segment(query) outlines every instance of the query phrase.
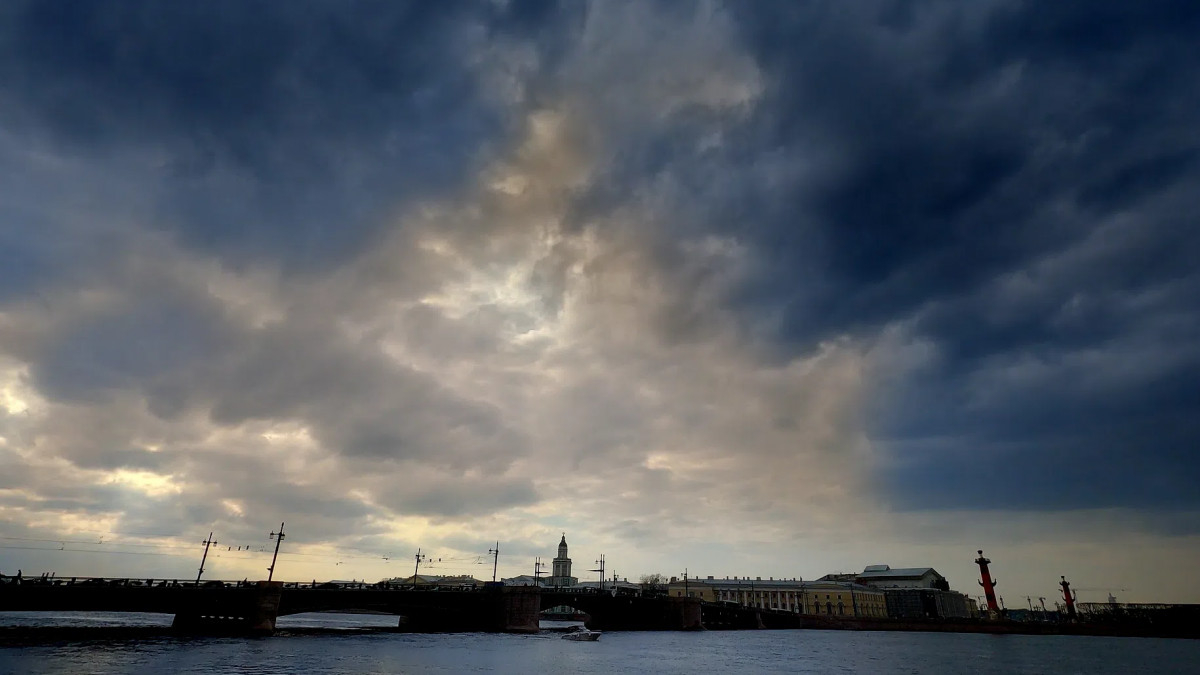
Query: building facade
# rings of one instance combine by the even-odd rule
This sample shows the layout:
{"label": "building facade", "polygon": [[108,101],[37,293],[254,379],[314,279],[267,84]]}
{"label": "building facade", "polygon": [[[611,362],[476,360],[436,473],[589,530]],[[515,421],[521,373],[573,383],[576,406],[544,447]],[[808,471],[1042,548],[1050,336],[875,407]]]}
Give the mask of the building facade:
{"label": "building facade", "polygon": [[637,583],[631,582],[627,579],[617,579],[609,578],[602,583],[597,580],[588,580],[580,581],[571,587],[574,590],[593,591],[601,591],[612,593],[616,593],[637,595],[641,593],[642,589],[641,585]]}
{"label": "building facade", "polygon": [[446,576],[421,574],[400,578],[393,578],[385,580],[389,583],[404,586],[464,589],[482,587],[484,582],[469,575]]}
{"label": "building facade", "polygon": [[950,591],[947,579],[930,567],[902,568],[891,568],[887,565],[869,565],[859,574],[828,574],[821,580],[842,581],[852,579],[857,583],[883,592],[885,596],[887,616],[895,618],[913,619],[928,618],[968,618],[978,613],[972,611],[970,598],[961,593]]}
{"label": "building facade", "polygon": [[804,598],[806,605],[806,613],[825,615],[880,618],[888,616],[885,593],[876,589],[851,582],[819,582],[806,583]]}
{"label": "building facade", "polygon": [[501,581],[505,586],[544,586],[546,581],[544,577],[539,578],[532,575],[518,575],[518,576],[507,578],[502,578]]}
{"label": "building facade", "polygon": [[895,618],[914,619],[930,619],[969,618],[978,614],[971,611],[972,602],[963,593],[925,588],[897,588],[884,591],[886,597],[888,616]]}
{"label": "building facade", "polygon": [[806,582],[795,579],[723,578],[706,577],[686,580],[672,579],[667,591],[671,597],[693,597],[712,602],[732,602],[743,606],[799,613],[854,617],[887,617],[885,594],[881,591],[851,582],[828,581]]}

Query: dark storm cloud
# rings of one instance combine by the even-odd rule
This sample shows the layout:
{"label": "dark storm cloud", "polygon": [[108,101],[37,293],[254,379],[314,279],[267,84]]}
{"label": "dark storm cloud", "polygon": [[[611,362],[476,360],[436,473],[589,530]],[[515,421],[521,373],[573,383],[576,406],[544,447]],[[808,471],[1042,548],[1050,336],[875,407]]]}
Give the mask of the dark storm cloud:
{"label": "dark storm cloud", "polygon": [[[149,220],[182,236],[190,244],[240,262],[265,258],[293,265],[321,264],[356,251],[393,214],[388,210],[405,197],[439,195],[468,176],[471,162],[505,124],[501,111],[482,96],[470,66],[489,19],[495,33],[520,33],[552,12],[534,7],[508,12],[488,3],[277,3],[33,2],[8,4],[0,16],[1,124],[57,152],[114,167],[121,162],[155,199]],[[25,269],[26,275],[36,272],[37,255],[21,255]],[[75,188],[61,184],[56,190],[67,194]]]}
{"label": "dark storm cloud", "polygon": [[[931,347],[937,357],[881,389],[871,434],[885,456],[884,480],[896,501],[906,506],[1048,507],[1061,508],[1124,505],[1176,507],[1196,504],[1200,425],[1192,421],[1200,395],[1197,300],[1200,239],[1190,221],[1198,206],[1198,57],[1190,45],[1200,26],[1200,11],[1191,3],[1074,3],[815,2],[735,6],[744,41],[764,73],[765,88],[747,121],[720,127],[725,142],[712,145],[696,142],[715,127],[703,114],[676,113],[671,124],[634,131],[637,142],[612,150],[611,161],[576,206],[579,221],[617,207],[650,179],[673,188],[679,217],[652,242],[657,262],[677,282],[675,306],[686,309],[697,285],[686,273],[679,242],[709,233],[732,237],[753,251],[749,281],[715,300],[729,305],[785,354],[812,351],[820,342],[843,334],[870,338],[887,326],[903,326],[908,340]],[[683,320],[664,333],[673,341],[693,340],[699,327]],[[1032,380],[1012,375],[1032,363],[1042,374]]]}
{"label": "dark storm cloud", "polygon": [[[885,475],[895,498],[904,505],[1020,507],[1025,506],[1196,505],[1200,425],[1192,420],[1200,398],[1197,304],[1200,239],[1191,220],[1198,207],[1198,58],[1191,42],[1200,27],[1200,10],[1192,3],[812,3],[743,7],[744,37],[771,78],[740,157],[748,173],[771,152],[817,167],[792,185],[735,183],[708,227],[742,236],[764,254],[759,281],[744,288],[743,305],[777,317],[775,336],[802,350],[834,334],[870,335],[886,324],[909,325],[911,339],[931,345],[938,358],[888,389],[872,432],[894,466]],[[740,204],[763,203],[756,213],[739,216]],[[1035,379],[1012,375],[1031,367],[1041,370]]]}
{"label": "dark storm cloud", "polygon": [[[3,282],[0,286],[0,304],[53,276],[54,261],[56,257],[51,237],[43,235],[28,236],[19,229],[0,229],[0,268]],[[30,227],[37,227],[30,223],[26,223]]]}
{"label": "dark storm cloud", "polygon": [[[151,414],[186,429],[197,411],[230,428],[260,419],[304,419],[317,440],[341,455],[385,461],[419,456],[450,467],[505,465],[515,440],[491,410],[449,396],[432,378],[396,366],[371,344],[354,344],[324,322],[300,318],[252,331],[206,288],[163,268],[190,251],[242,270],[254,264],[303,271],[346,263],[415,199],[435,199],[469,180],[510,112],[481,88],[477,63],[488,40],[528,38],[570,18],[551,4],[528,3],[508,10],[494,3],[240,3],[181,4],[103,3],[13,3],[0,10],[0,161],[13,175],[0,242],[0,302],[28,300],[32,291],[91,289],[105,299],[56,306],[39,327],[18,325],[4,335],[5,350],[29,364],[30,383],[47,399],[79,406],[112,404],[142,395]],[[158,455],[130,446],[160,432],[129,410],[96,416],[79,407],[57,411],[89,430],[72,434],[65,423],[42,451],[58,453],[83,468],[179,470],[195,439],[169,434],[170,451]],[[138,226],[162,229],[186,251],[142,249]],[[491,496],[466,494],[454,510],[478,510]],[[227,494],[241,498],[261,492],[222,479]],[[491,495],[506,502],[531,498],[531,487]],[[501,450],[479,461],[472,456],[483,442]],[[397,394],[412,401],[396,415]],[[448,433],[467,446],[433,438]],[[122,233],[106,239],[109,226]]]}
{"label": "dark storm cloud", "polygon": [[[728,516],[742,539],[766,523],[797,528],[797,502],[818,520],[829,504],[875,509],[859,425],[868,418],[889,497],[900,507],[1023,509],[1139,506],[1176,509],[1173,531],[1191,532],[1195,501],[1199,350],[1196,208],[1196,10],[1180,4],[946,2],[628,3],[90,3],[11,3],[0,10],[0,171],[13,176],[0,191],[0,349],[14,402],[3,434],[12,447],[6,505],[69,515],[119,514],[123,525],[146,532],[217,522],[231,536],[257,541],[281,511],[312,542],[387,540],[405,515],[468,526],[459,546],[477,549],[491,517],[516,507],[565,502],[616,514],[637,539],[664,522],[679,540]],[[876,393],[869,415],[860,414],[861,389]],[[858,361],[882,361],[879,376]]]}

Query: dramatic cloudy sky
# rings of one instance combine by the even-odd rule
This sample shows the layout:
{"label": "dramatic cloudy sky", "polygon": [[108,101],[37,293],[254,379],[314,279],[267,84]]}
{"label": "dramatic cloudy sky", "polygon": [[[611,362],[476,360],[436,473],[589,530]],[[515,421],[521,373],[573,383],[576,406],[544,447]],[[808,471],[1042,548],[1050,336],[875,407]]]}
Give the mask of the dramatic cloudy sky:
{"label": "dramatic cloudy sky", "polygon": [[210,530],[220,542],[209,575],[264,576],[272,529],[287,521],[283,578],[377,578],[410,574],[417,547],[433,556],[429,572],[491,574],[480,558],[499,540],[501,576],[530,572],[566,532],[580,577],[602,553],[616,574],[814,576],[876,563],[937,567],[957,589],[976,594],[975,549],[986,549],[1009,605],[1052,594],[1063,573],[1090,598],[1200,602],[1200,456],[1200,190],[1200,6],[1193,2],[876,1],[712,2],[11,2],[0,9],[0,572],[187,576]]}

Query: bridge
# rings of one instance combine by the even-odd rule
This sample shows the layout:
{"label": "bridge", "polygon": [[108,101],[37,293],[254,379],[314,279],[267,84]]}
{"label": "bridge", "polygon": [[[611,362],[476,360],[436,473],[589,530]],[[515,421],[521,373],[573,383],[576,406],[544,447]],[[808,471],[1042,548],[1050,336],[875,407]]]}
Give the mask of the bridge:
{"label": "bridge", "polygon": [[427,589],[387,584],[364,584],[207,581],[201,584],[177,580],[76,578],[72,579],[34,579],[0,584],[0,611],[93,611],[162,613],[174,615],[173,627],[184,632],[272,634],[278,616],[312,612],[366,612],[398,615],[398,630],[418,632],[500,632],[533,633],[539,630],[539,612],[546,607],[570,606],[586,614],[588,627],[601,630],[685,630],[714,629],[800,628],[800,615],[662,595],[567,590],[490,584],[478,589]]}

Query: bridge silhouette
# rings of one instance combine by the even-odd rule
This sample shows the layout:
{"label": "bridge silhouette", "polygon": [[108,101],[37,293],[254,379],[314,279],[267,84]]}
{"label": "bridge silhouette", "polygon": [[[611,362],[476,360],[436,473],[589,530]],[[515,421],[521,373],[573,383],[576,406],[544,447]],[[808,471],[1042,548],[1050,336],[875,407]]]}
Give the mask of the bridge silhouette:
{"label": "bridge silhouette", "polygon": [[88,611],[161,613],[174,615],[173,627],[185,632],[271,634],[279,616],[315,612],[361,612],[397,615],[397,629],[415,632],[500,632],[533,633],[538,631],[540,610],[566,605],[586,614],[589,628],[604,630],[665,630],[801,628],[801,615],[663,595],[489,584],[477,589],[429,589],[391,584],[208,581],[200,584],[178,580],[77,578],[73,579],[32,579],[0,583],[0,611]]}

